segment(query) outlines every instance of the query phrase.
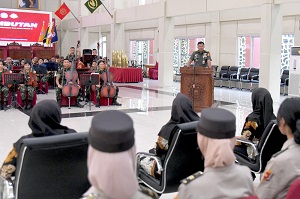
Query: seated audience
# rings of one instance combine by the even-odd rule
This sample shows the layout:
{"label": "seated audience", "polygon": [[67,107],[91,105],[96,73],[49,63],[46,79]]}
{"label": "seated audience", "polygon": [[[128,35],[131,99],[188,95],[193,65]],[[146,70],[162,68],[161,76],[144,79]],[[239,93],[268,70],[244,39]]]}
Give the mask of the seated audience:
{"label": "seated audience", "polygon": [[286,135],[288,140],[283,144],[282,150],[275,154],[268,163],[265,169],[265,171],[257,190],[257,194],[260,199],[282,199],[286,198],[287,193],[290,186],[296,179],[300,177],[300,160],[299,156],[300,152],[300,98],[288,98],[283,101],[278,111],[277,117],[278,125],[279,129],[283,135]]}
{"label": "seated audience", "polygon": [[[181,93],[178,93],[172,104],[171,118],[168,123],[163,126],[158,134],[158,138],[155,147],[154,152],[161,161],[162,166],[169,148],[169,143],[171,143],[171,134],[174,130],[177,124],[179,124],[194,121],[198,121],[199,117],[196,112],[194,112],[191,101],[188,97]],[[147,172],[150,175],[160,180],[161,173],[158,169],[156,160],[151,157],[146,156],[142,156],[139,163],[141,168]]]}
{"label": "seated audience", "polygon": [[28,124],[32,131],[32,133],[21,137],[17,142],[13,144],[13,148],[5,160],[1,168],[1,176],[4,178],[10,178],[14,173],[16,169],[17,158],[21,146],[22,140],[26,138],[30,138],[48,136],[58,135],[70,133],[75,133],[76,131],[60,124],[61,122],[61,109],[54,100],[43,100],[35,105],[30,114],[30,118]]}
{"label": "seated audience", "polygon": [[252,179],[249,169],[245,166],[235,164],[235,157],[233,150],[236,141],[235,137],[236,125],[236,118],[232,113],[226,110],[217,108],[210,108],[202,110],[198,125],[198,135],[197,137],[198,145],[205,158],[205,167],[204,172],[198,172],[191,176],[183,180],[179,188],[178,199],[196,199],[200,198],[207,199],[237,199],[253,195],[254,191]]}
{"label": "seated audience", "polygon": [[[273,101],[271,95],[267,89],[263,88],[256,88],[252,93],[252,104],[253,112],[248,115],[247,117],[241,133],[241,138],[255,142],[258,142],[262,135],[264,131],[264,130],[271,120],[276,119],[276,118],[273,112]],[[239,142],[237,142],[234,151],[245,155],[251,158],[254,158],[254,151],[251,151],[251,147],[250,146],[248,151],[247,149],[247,145]]]}
{"label": "seated audience", "polygon": [[139,187],[135,172],[135,159],[136,149],[134,135],[133,121],[127,114],[115,110],[113,111],[105,111],[96,114],[92,120],[92,122],[88,137],[89,142],[88,157],[88,178],[92,186],[84,195],[85,199],[95,198],[116,199],[144,199],[157,198],[156,193],[150,190],[144,188],[143,190]]}

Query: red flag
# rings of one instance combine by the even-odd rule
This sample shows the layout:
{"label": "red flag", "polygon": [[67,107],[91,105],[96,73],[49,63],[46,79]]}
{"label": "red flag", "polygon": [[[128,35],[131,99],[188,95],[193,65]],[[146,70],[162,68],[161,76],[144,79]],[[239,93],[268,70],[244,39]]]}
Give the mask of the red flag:
{"label": "red flag", "polygon": [[56,17],[57,16],[62,20],[70,11],[70,10],[66,4],[64,2],[60,7],[55,13]]}

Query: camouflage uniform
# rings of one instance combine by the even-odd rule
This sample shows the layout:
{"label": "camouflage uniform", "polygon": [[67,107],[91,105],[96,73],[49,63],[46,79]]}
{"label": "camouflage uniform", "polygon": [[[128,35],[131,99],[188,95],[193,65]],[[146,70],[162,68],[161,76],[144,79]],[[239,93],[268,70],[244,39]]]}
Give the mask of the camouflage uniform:
{"label": "camouflage uniform", "polygon": [[25,70],[23,70],[19,73],[26,75],[24,77],[24,86],[19,86],[18,88],[21,94],[22,99],[23,103],[26,99],[26,92],[28,92],[28,101],[32,101],[33,100],[35,88],[31,86],[28,85],[28,81],[30,80],[30,77],[28,72],[25,72]]}
{"label": "camouflage uniform", "polygon": [[4,85],[2,85],[2,73],[3,75],[6,71],[7,73],[7,70],[2,70],[4,71],[0,72],[0,102],[2,99],[2,94],[3,96],[3,100],[4,104],[6,102],[7,104],[8,99],[9,91],[8,87]]}
{"label": "camouflage uniform", "polygon": [[208,67],[208,62],[207,62],[208,60],[212,61],[210,54],[210,52],[205,50],[201,52],[198,50],[193,52],[190,58],[191,61],[194,61],[194,66],[197,66]]}
{"label": "camouflage uniform", "polygon": [[[64,86],[65,85],[67,81],[65,77],[65,73],[72,70],[71,69],[71,68],[67,69],[63,69],[58,71],[57,74],[56,78],[59,78],[60,85]],[[56,87],[56,100],[59,101],[61,100],[62,94],[62,89],[58,87]],[[79,94],[76,99],[77,101],[78,102],[79,102],[80,96]]]}
{"label": "camouflage uniform", "polygon": [[[101,78],[100,81],[100,88],[96,87],[96,97],[97,101],[100,101],[101,89],[104,82]],[[113,98],[113,102],[114,104],[117,100],[119,91],[119,89],[116,85],[115,89],[116,87],[116,94]],[[105,71],[106,73],[106,69],[102,70],[101,69],[98,71],[100,75],[104,73]]]}

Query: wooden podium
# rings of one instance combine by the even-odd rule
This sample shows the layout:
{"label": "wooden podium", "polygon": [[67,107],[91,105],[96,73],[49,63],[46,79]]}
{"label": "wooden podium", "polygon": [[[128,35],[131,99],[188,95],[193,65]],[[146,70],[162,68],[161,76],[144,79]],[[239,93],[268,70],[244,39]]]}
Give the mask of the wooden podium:
{"label": "wooden podium", "polygon": [[181,92],[187,96],[192,100],[195,112],[201,112],[204,108],[208,108],[212,106],[213,105],[214,97],[214,85],[212,76],[213,72],[213,68],[193,67],[182,67],[180,68],[181,76]]}

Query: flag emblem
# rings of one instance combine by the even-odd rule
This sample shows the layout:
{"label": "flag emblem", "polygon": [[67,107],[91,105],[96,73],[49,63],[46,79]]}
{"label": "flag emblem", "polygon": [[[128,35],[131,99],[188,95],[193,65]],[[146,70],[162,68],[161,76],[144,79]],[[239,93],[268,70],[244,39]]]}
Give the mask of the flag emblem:
{"label": "flag emblem", "polygon": [[57,9],[59,10],[56,10],[55,15],[62,20],[70,11],[69,7],[64,3]]}
{"label": "flag emblem", "polygon": [[103,3],[99,0],[88,0],[85,4],[85,5],[90,12],[92,13]]}
{"label": "flag emblem", "polygon": [[66,11],[67,13],[66,8],[65,10],[64,8],[60,10],[60,14],[62,15],[66,15]]}

